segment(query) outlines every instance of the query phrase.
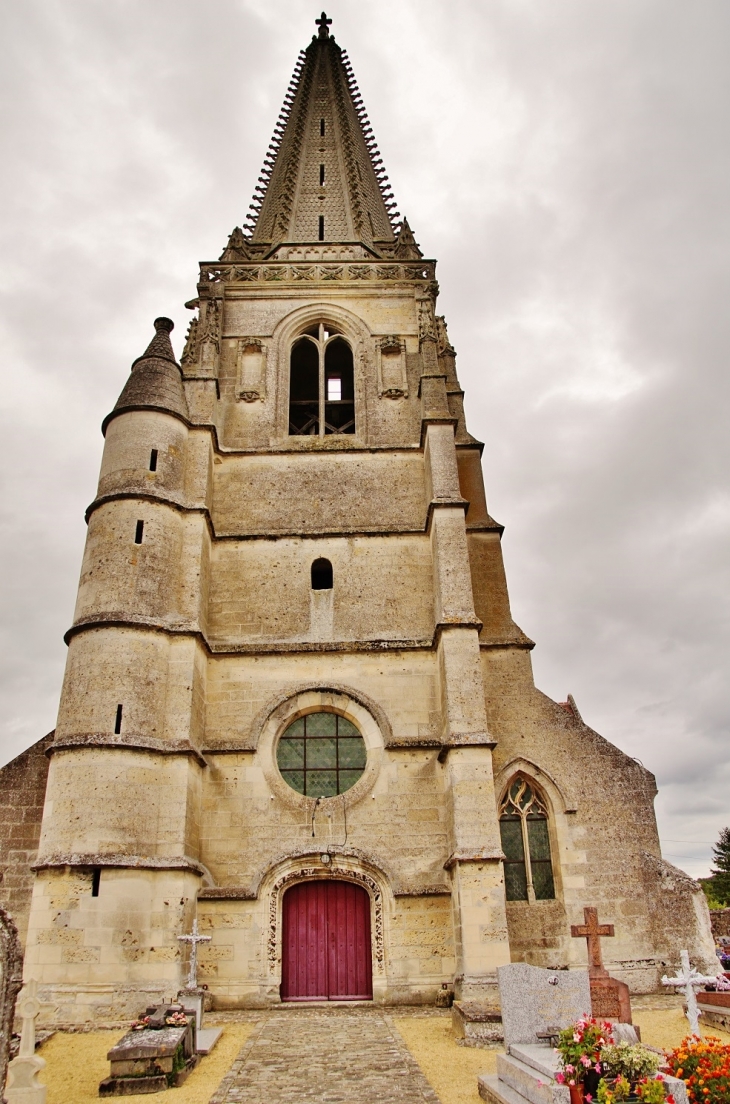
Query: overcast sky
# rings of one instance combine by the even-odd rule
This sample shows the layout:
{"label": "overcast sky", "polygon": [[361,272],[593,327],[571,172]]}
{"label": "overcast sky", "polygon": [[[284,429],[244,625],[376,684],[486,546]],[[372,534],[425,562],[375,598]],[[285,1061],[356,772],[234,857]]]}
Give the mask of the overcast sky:
{"label": "overcast sky", "polygon": [[[537,644],[533,656],[537,686],[560,701],[571,691],[587,723],[656,772],[660,788],[657,809],[665,856],[696,875],[708,873],[711,844],[730,819],[728,628],[730,498],[728,491],[730,3],[720,0],[336,0],[328,5],[336,38],[348,50],[398,200],[427,256],[437,258],[441,293],[473,433],[485,441],[484,462],[490,512],[506,526],[504,546],[514,617]],[[181,352],[199,260],[217,258],[233,225],[242,223],[298,51],[310,40],[318,7],[300,0],[0,0],[1,270],[2,667],[0,671],[1,762],[11,758],[54,726],[85,533],[83,510],[94,496],[102,447],[100,427],[161,313],[175,319],[174,345]]]}

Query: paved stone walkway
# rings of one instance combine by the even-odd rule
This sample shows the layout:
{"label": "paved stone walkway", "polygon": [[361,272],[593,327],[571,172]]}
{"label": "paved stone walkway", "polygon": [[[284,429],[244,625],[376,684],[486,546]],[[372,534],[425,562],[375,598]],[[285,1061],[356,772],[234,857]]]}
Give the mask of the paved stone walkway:
{"label": "paved stone walkway", "polygon": [[264,1014],[259,1025],[244,1045],[230,1071],[210,1100],[210,1104],[296,1104],[309,1101],[325,1104],[361,1104],[375,1102],[390,1104],[439,1104],[438,1099],[386,1014],[373,1009],[306,1009],[299,1007]]}

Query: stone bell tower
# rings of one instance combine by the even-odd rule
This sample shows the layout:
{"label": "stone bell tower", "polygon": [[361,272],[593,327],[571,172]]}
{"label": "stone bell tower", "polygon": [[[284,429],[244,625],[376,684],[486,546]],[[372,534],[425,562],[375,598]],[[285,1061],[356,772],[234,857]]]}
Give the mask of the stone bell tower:
{"label": "stone bell tower", "polygon": [[[466,997],[493,995],[496,968],[514,955],[546,965],[581,954],[568,932],[585,904],[615,903],[647,888],[640,852],[661,865],[652,807],[653,777],[587,728],[577,713],[538,694],[531,680],[528,640],[511,619],[500,546],[501,527],[487,514],[478,443],[466,429],[454,352],[436,304],[435,262],[424,258],[405,219],[398,217],[348,57],[331,36],[324,13],[311,44],[300,54],[245,227],[233,231],[219,261],[202,264],[187,342],[179,365],[170,344],[171,320],[158,317],[153,338],[103,424],[105,443],[98,492],[87,513],[88,532],[48,781],[27,943],[26,968],[41,984],[47,1019],[70,1023],[135,1014],[149,999],[174,994],[184,975],[178,938],[194,918],[214,938],[201,955],[201,974],[219,1008],[362,994],[387,1002],[431,1001],[444,982]],[[618,790],[633,788],[630,853],[618,889],[584,877],[601,863],[602,823],[622,821]],[[653,904],[635,912],[620,949],[624,960],[653,958]],[[620,782],[573,778],[576,751],[602,753]],[[331,932],[323,974],[312,973],[316,939]],[[347,947],[359,947],[351,978]]]}

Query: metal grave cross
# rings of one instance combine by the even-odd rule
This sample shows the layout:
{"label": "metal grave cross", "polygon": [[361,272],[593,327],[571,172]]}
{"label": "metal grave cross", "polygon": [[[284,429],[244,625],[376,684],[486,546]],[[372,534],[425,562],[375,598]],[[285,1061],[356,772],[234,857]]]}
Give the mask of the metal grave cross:
{"label": "metal grave cross", "polygon": [[613,924],[599,924],[597,909],[593,907],[585,907],[584,912],[585,923],[581,925],[571,925],[571,937],[586,937],[589,965],[589,977],[608,976],[603,964],[600,938],[605,937],[613,937],[615,933]]}
{"label": "metal grave cross", "polygon": [[191,934],[178,936],[179,941],[191,944],[189,971],[186,983],[186,988],[191,989],[197,988],[197,944],[202,943],[210,942],[213,937],[198,934],[197,918],[193,921]]}
{"label": "metal grave cross", "polygon": [[699,1035],[699,1017],[700,1013],[697,1004],[695,989],[699,989],[707,984],[716,983],[717,978],[700,975],[696,969],[690,965],[689,955],[687,950],[680,951],[682,970],[678,977],[669,979],[666,975],[661,979],[663,985],[678,988],[683,988],[687,1002],[687,1015],[692,1035]]}

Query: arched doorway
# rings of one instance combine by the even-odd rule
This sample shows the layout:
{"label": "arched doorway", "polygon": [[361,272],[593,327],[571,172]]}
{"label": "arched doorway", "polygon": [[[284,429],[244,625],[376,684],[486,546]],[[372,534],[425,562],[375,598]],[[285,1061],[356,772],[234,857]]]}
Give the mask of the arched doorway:
{"label": "arched doorway", "polygon": [[283,901],[282,966],[281,1001],[348,1000],[372,1000],[372,972],[370,918],[370,897],[365,889],[353,883],[331,879],[319,881],[306,881],[293,886],[285,893]]}

